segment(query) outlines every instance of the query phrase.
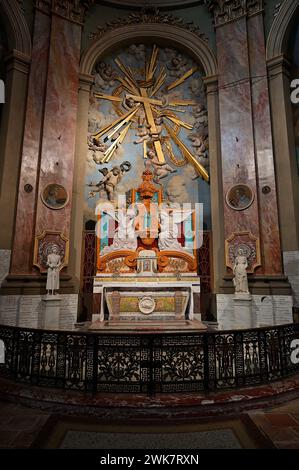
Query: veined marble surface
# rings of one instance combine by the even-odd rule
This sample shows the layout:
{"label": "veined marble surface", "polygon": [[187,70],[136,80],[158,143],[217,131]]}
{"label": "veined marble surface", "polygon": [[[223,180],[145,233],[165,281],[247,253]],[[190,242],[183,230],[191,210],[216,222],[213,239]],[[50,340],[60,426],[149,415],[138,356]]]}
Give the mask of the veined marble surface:
{"label": "veined marble surface", "polygon": [[[258,327],[270,326],[291,323],[293,322],[293,316],[292,312],[293,300],[291,296],[281,296],[277,295],[273,296],[257,295],[252,295],[252,309],[253,323]],[[234,296],[233,294],[217,294],[217,320],[219,325],[218,329],[220,330],[241,328],[240,324],[237,328],[234,321],[234,306],[233,302]],[[244,324],[243,328],[247,328],[248,326]]]}
{"label": "veined marble surface", "polygon": [[189,432],[164,434],[160,433],[117,433],[78,431],[68,430],[60,446],[63,449],[159,449],[177,449],[178,445],[183,449],[241,449],[242,447],[233,430],[229,429],[222,429],[197,432]]}
{"label": "veined marble surface", "polygon": [[[18,295],[13,295],[9,296],[0,296],[0,323],[4,325],[32,328],[43,328],[43,303],[41,295],[24,296]],[[74,330],[74,326],[77,320],[78,296],[77,294],[64,294],[60,296],[61,298],[61,304],[59,318],[59,330]]]}
{"label": "veined marble surface", "polygon": [[0,250],[0,286],[9,272],[10,261],[11,255],[11,250]]}
{"label": "veined marble surface", "polygon": [[299,307],[299,251],[289,251],[283,253],[284,269],[286,275],[287,275],[293,291],[294,305],[295,307]]}

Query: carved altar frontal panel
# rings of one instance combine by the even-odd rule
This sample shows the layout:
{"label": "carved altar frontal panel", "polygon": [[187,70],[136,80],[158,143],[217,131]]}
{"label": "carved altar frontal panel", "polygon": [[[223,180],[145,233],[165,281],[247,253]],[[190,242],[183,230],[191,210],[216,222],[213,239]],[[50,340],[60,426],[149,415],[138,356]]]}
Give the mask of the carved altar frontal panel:
{"label": "carved altar frontal panel", "polygon": [[259,238],[256,237],[250,232],[243,231],[245,232],[234,232],[225,242],[226,266],[231,269],[233,269],[234,264],[238,249],[242,248],[244,253],[247,258],[248,264],[247,273],[254,273],[255,269],[261,266],[261,260],[260,245]]}
{"label": "carved altar frontal panel", "polygon": [[110,321],[139,320],[158,320],[183,319],[185,314],[190,296],[189,291],[177,289],[170,292],[163,292],[153,289],[147,289],[143,291],[128,291],[124,290],[118,291],[113,291],[110,289],[104,294],[108,309]]}

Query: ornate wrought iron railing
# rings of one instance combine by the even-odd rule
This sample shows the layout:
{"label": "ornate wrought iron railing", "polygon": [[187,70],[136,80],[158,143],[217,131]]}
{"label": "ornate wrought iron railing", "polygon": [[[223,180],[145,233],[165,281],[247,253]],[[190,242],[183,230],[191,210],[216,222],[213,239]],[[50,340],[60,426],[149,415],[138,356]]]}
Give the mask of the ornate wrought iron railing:
{"label": "ornate wrought iron railing", "polygon": [[101,392],[124,392],[145,393],[151,395],[162,392],[206,392],[265,384],[299,372],[299,364],[292,362],[293,356],[292,341],[299,338],[299,323],[282,326],[248,330],[222,331],[182,334],[98,334],[82,332],[48,331],[4,326],[0,326],[0,338],[5,344],[5,362],[0,365],[0,376],[27,384],[96,393]]}

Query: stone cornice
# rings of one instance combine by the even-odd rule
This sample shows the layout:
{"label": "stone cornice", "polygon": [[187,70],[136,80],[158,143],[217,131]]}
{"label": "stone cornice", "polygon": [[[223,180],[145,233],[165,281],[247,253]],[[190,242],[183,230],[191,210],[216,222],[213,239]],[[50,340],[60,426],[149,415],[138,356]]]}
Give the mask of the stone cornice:
{"label": "stone cornice", "polygon": [[79,76],[79,89],[81,90],[89,93],[92,85],[94,81],[94,77],[92,75],[80,73]]}
{"label": "stone cornice", "polygon": [[246,16],[250,16],[259,13],[263,11],[263,7],[264,1],[262,0],[203,0],[203,4],[207,5],[210,11],[214,17],[215,26],[217,27],[229,22],[240,18]]}
{"label": "stone cornice", "polygon": [[142,11],[131,13],[125,17],[116,18],[97,28],[97,32],[89,34],[89,39],[93,40],[98,39],[105,33],[124,26],[145,24],[158,24],[175,26],[191,32],[197,35],[201,39],[206,42],[208,42],[208,37],[200,31],[199,27],[190,22],[186,22],[181,18],[168,13],[163,15],[158,9],[143,9]]}
{"label": "stone cornice", "polygon": [[85,14],[91,5],[92,6],[96,0],[36,0],[35,4],[36,8],[45,13],[49,15],[54,14],[64,18],[68,20],[82,25],[84,21]]}

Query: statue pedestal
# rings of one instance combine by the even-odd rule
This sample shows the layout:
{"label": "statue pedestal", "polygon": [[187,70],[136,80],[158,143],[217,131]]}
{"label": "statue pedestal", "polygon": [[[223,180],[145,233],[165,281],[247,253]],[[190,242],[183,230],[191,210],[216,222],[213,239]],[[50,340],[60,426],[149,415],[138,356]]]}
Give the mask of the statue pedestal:
{"label": "statue pedestal", "polygon": [[48,294],[42,297],[41,327],[43,329],[59,329],[60,314],[61,298],[59,295],[50,295]]}
{"label": "statue pedestal", "polygon": [[232,323],[234,329],[241,329],[254,328],[256,325],[253,316],[252,302],[252,298],[251,294],[241,293],[236,293],[233,298],[234,306],[233,314]]}

